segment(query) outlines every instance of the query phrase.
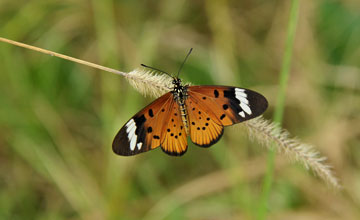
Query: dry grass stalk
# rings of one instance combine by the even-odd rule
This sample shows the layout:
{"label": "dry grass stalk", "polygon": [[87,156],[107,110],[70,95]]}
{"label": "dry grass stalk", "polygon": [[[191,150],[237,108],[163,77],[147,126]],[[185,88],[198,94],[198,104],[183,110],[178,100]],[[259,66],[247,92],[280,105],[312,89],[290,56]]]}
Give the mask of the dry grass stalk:
{"label": "dry grass stalk", "polygon": [[244,123],[249,132],[250,136],[254,138],[266,147],[270,148],[273,144],[275,142],[277,146],[275,150],[281,154],[286,156],[290,161],[298,162],[305,166],[306,169],[310,169],[318,176],[322,179],[329,185],[330,185],[336,189],[340,189],[341,187],[337,179],[334,175],[332,171],[330,166],[324,163],[326,157],[321,156],[319,152],[315,150],[313,146],[305,144],[294,138],[289,138],[290,134],[285,130],[275,124],[270,122],[266,120],[261,116],[260,117],[250,120]]}
{"label": "dry grass stalk", "polygon": [[163,74],[164,75],[157,74],[155,71],[143,68],[139,68],[132,71],[125,75],[126,78],[134,88],[144,95],[149,95],[149,94],[155,97],[157,97],[165,93],[170,91],[172,86],[172,78],[168,76]]}
{"label": "dry grass stalk", "polygon": [[159,96],[165,92],[170,91],[171,82],[171,78],[165,75],[161,75],[157,74],[152,71],[146,70],[141,68],[127,73],[114,69],[79,59],[68,56],[48,50],[26,44],[4,38],[0,37],[0,42],[3,42],[21,47],[42,53],[57,57],[77,63],[92,67],[98,69],[116,74],[123,76],[140,92],[145,95],[150,94],[154,96]]}

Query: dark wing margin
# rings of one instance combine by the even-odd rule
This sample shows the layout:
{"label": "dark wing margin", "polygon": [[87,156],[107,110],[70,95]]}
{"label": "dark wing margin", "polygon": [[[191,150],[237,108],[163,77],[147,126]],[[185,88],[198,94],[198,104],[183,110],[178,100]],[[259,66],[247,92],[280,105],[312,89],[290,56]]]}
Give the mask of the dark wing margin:
{"label": "dark wing margin", "polygon": [[145,134],[144,123],[146,120],[145,116],[142,113],[141,115],[137,114],[130,119],[120,130],[114,138],[112,146],[113,152],[119,155],[126,156],[130,156],[134,155],[150,150],[149,147],[145,143]]}

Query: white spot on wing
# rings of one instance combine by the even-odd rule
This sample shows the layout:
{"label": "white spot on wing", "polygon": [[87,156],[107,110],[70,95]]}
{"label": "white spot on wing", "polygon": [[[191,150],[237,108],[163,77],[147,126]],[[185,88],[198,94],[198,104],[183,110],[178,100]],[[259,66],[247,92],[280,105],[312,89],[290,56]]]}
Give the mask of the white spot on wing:
{"label": "white spot on wing", "polygon": [[246,89],[236,88],[235,87],[235,91],[238,92],[244,92],[245,90]]}
{"label": "white spot on wing", "polygon": [[241,102],[240,105],[240,106],[247,114],[251,115],[252,113],[252,112],[249,106]]}
{"label": "white spot on wing", "polygon": [[235,88],[235,92],[236,96],[241,96],[246,98],[247,96],[247,94],[246,94],[244,89]]}
{"label": "white spot on wing", "polygon": [[[130,150],[134,151],[136,146],[137,136],[135,133],[136,129],[136,125],[134,119],[131,119],[126,125],[126,131],[128,135],[128,139],[130,143]],[[138,145],[138,149],[142,148],[141,147],[141,144],[140,147]]]}
{"label": "white spot on wing", "polygon": [[132,118],[126,125],[127,128],[126,131],[128,134],[129,132],[135,125],[134,121]]}
{"label": "white spot on wing", "polygon": [[240,102],[240,107],[244,110],[239,113],[240,116],[245,117],[245,112],[250,115],[252,114],[252,112],[249,106],[249,102],[247,98],[247,94],[246,94],[244,89],[235,88],[235,96]]}
{"label": "white spot on wing", "polygon": [[138,150],[140,150],[142,146],[142,142],[139,142],[137,145]]}
{"label": "white spot on wing", "polygon": [[136,144],[136,134],[135,137],[132,138],[130,142],[130,148],[133,152],[134,151]]}
{"label": "white spot on wing", "polygon": [[136,137],[135,133],[136,127],[134,126],[130,129],[129,128],[128,134],[128,136],[129,142],[135,135]]}
{"label": "white spot on wing", "polygon": [[246,97],[238,96],[237,99],[241,101],[240,102],[248,105],[249,104],[248,99],[244,98]]}

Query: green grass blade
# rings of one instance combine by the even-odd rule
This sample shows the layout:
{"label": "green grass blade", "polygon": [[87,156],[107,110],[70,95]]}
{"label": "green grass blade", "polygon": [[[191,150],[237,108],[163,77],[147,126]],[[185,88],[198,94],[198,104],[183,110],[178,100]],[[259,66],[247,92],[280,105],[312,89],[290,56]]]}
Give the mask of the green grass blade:
{"label": "green grass blade", "polygon": [[[274,115],[274,122],[281,124],[283,117],[284,107],[287,85],[291,63],[292,54],[295,35],[299,9],[299,0],[293,0],[291,3],[291,8],[288,26],[286,43],[281,72],[279,82],[279,90]],[[267,169],[262,188],[262,192],[260,200],[260,204],[258,210],[258,220],[266,219],[268,209],[268,205],[269,197],[273,180],[274,171],[275,151],[271,149],[268,154],[267,163]]]}

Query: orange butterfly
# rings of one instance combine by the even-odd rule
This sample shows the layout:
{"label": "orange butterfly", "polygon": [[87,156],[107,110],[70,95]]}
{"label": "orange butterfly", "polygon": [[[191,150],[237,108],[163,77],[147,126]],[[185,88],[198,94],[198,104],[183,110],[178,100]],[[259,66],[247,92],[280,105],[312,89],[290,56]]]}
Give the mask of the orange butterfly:
{"label": "orange butterfly", "polygon": [[[224,127],[245,121],[256,117],[262,114],[267,108],[268,104],[266,98],[260,94],[251,90],[241,88],[225,86],[189,86],[181,84],[181,80],[177,77],[173,77],[173,90],[165,94],[147,106],[131,118],[120,130],[115,137],[112,145],[114,153],[125,156],[129,156],[148,151],[156,148],[160,146],[163,151],[172,156],[182,156],[187,150],[187,136],[190,136],[193,143],[201,147],[208,147],[216,143],[221,137],[223,133]],[[191,48],[179,70],[178,74],[192,50]],[[154,68],[150,68],[169,74]]]}

